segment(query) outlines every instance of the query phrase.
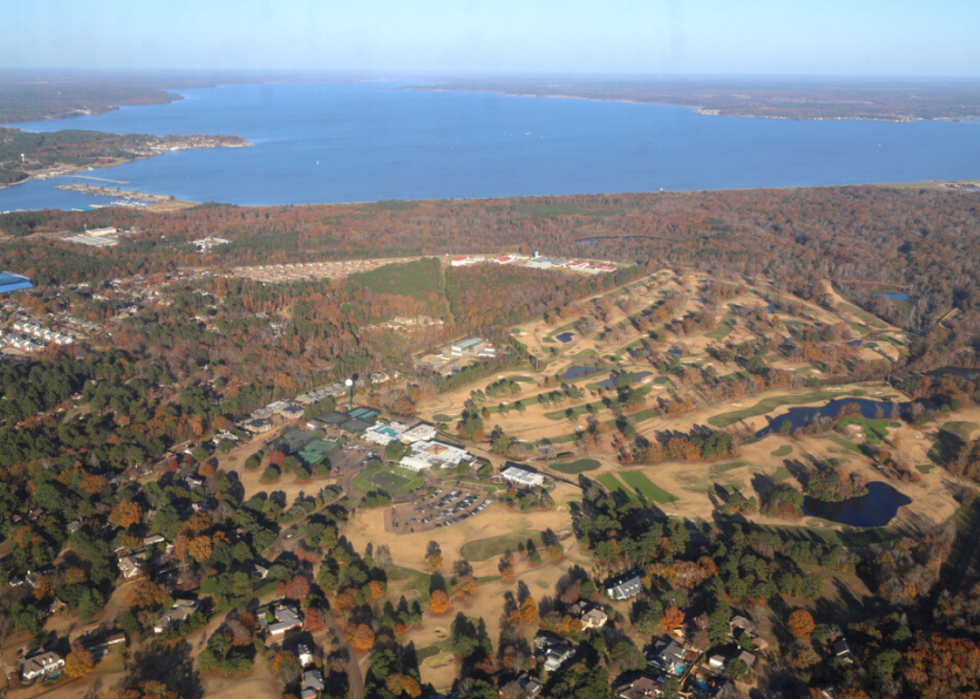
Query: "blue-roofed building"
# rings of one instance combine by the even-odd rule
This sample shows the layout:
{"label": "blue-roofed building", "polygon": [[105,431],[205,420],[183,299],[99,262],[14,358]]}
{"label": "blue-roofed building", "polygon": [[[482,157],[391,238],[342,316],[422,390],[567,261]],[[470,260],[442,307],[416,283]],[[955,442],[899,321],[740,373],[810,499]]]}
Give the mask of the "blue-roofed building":
{"label": "blue-roofed building", "polygon": [[27,277],[4,271],[0,273],[0,294],[30,288],[33,286]]}

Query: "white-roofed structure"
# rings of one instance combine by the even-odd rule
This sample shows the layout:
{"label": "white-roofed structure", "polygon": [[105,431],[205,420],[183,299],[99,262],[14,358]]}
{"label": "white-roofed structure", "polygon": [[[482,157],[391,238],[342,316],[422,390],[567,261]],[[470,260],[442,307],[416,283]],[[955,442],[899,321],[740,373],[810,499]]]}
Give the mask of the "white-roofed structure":
{"label": "white-roofed structure", "polygon": [[517,466],[510,466],[501,473],[503,478],[513,483],[527,487],[538,487],[544,484],[544,476],[538,472],[525,468]]}

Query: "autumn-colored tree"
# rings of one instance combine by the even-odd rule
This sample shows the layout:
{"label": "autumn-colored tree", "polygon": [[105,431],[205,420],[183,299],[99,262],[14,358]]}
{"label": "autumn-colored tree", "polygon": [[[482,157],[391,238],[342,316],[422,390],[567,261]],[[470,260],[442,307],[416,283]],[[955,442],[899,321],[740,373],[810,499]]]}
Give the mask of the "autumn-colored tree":
{"label": "autumn-colored tree", "polygon": [[200,510],[189,517],[182,529],[182,533],[187,533],[188,530],[195,535],[199,535],[213,527],[214,523],[211,515],[205,510]]}
{"label": "autumn-colored tree", "polygon": [[154,582],[144,574],[141,574],[122,588],[122,604],[129,609],[154,609],[169,600],[169,594],[163,586]]}
{"label": "autumn-colored tree", "polygon": [[209,559],[212,554],[212,542],[210,537],[206,536],[198,536],[189,542],[187,550],[188,554],[192,557],[199,563]]}
{"label": "autumn-colored tree", "polygon": [[273,674],[285,685],[291,684],[302,672],[302,668],[295,654],[287,650],[283,650],[276,653],[273,659],[271,667]]}
{"label": "autumn-colored tree", "polygon": [[72,567],[65,570],[62,575],[62,583],[67,586],[69,585],[80,584],[87,581],[87,575],[83,569],[76,567]]}
{"label": "autumn-colored tree", "polygon": [[352,611],[356,606],[356,602],[352,594],[347,590],[346,590],[338,594],[334,602],[334,607],[343,612]]}
{"label": "autumn-colored tree", "polygon": [[436,590],[431,593],[429,604],[433,613],[440,614],[448,611],[451,605],[448,595],[443,590]]}
{"label": "autumn-colored tree", "polygon": [[371,591],[371,595],[373,599],[380,599],[384,594],[385,590],[383,584],[379,581],[370,581],[368,586]]}
{"label": "autumn-colored tree", "polygon": [[528,596],[520,605],[520,614],[521,620],[525,623],[532,623],[537,619],[538,611],[536,603],[532,597]]}
{"label": "autumn-colored tree", "polygon": [[561,547],[554,543],[552,543],[547,546],[547,552],[549,557],[552,562],[558,562],[563,554],[564,553]]}
{"label": "autumn-colored tree", "polygon": [[254,615],[250,612],[246,611],[241,613],[239,617],[239,622],[249,629],[254,629],[256,624],[256,620]]}
{"label": "autumn-colored tree", "polygon": [[39,601],[46,598],[53,593],[49,578],[46,576],[40,576],[35,580],[34,585],[31,591],[34,598]]}
{"label": "autumn-colored tree", "polygon": [[373,648],[375,641],[375,635],[372,629],[368,626],[364,624],[359,624],[353,631],[351,644],[355,649],[363,651],[368,651]]}
{"label": "autumn-colored tree", "polygon": [[799,609],[791,613],[788,619],[787,628],[794,637],[799,638],[809,638],[815,629],[815,624],[811,615],[807,610]]}
{"label": "autumn-colored tree", "polygon": [[672,634],[675,629],[683,623],[684,619],[684,614],[678,607],[670,606],[665,609],[660,622],[662,627],[667,635]]}
{"label": "autumn-colored tree", "polygon": [[94,671],[95,667],[95,661],[92,653],[83,647],[79,647],[72,650],[65,658],[65,671],[68,676],[72,678],[79,678],[87,675]]}
{"label": "autumn-colored tree", "polygon": [[303,630],[309,632],[317,631],[323,627],[322,615],[318,607],[310,607],[305,610],[303,626]]}
{"label": "autumn-colored tree", "polygon": [[308,581],[304,578],[300,576],[294,576],[291,580],[284,582],[280,582],[277,586],[277,594],[284,597],[300,601],[304,600],[309,593],[310,589]]}
{"label": "autumn-colored tree", "polygon": [[404,624],[400,622],[395,624],[394,631],[395,637],[400,637],[404,635],[406,631],[406,628]]}
{"label": "autumn-colored tree", "polygon": [[102,492],[105,487],[107,482],[104,476],[96,474],[85,473],[78,485],[83,491],[89,495],[95,495]]}
{"label": "autumn-colored tree", "polygon": [[116,525],[127,529],[141,522],[143,513],[141,508],[138,504],[131,501],[125,501],[116,506],[110,514],[109,521]]}
{"label": "autumn-colored tree", "polygon": [[444,562],[440,553],[435,553],[433,552],[426,556],[426,561],[428,568],[434,572],[438,572],[442,570]]}
{"label": "autumn-colored tree", "polygon": [[399,696],[403,693],[414,699],[421,695],[421,689],[417,681],[409,675],[398,673],[390,675],[386,681],[386,687],[394,696]]}
{"label": "autumn-colored tree", "polygon": [[515,573],[514,568],[511,564],[507,564],[500,569],[501,576],[504,581],[509,581],[513,580]]}
{"label": "autumn-colored tree", "polygon": [[197,474],[202,478],[208,478],[214,475],[215,471],[214,467],[208,462],[204,462],[199,466]]}
{"label": "autumn-colored tree", "polygon": [[142,682],[135,688],[116,688],[109,691],[106,695],[106,699],[178,699],[178,693],[168,688],[164,683],[158,681],[148,680]]}
{"label": "autumn-colored tree", "polygon": [[467,600],[473,597],[477,592],[479,587],[475,578],[471,575],[465,575],[455,581],[453,587],[453,594],[463,600]]}

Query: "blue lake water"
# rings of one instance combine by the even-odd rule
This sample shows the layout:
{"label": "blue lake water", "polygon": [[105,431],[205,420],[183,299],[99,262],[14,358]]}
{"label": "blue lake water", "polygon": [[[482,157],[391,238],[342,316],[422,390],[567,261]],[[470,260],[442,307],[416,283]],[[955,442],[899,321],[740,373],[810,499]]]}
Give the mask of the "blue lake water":
{"label": "blue lake water", "polygon": [[[612,377],[596,383],[597,386],[604,388],[612,388],[616,386],[617,381],[617,377]],[[651,375],[651,372],[645,371],[635,372],[635,379],[634,384]]]}
{"label": "blue lake water", "polygon": [[888,298],[892,300],[907,301],[911,300],[910,295],[905,293],[891,292],[882,292],[878,293],[872,294],[872,297],[883,297]]}
{"label": "blue lake water", "polygon": [[888,484],[876,481],[868,484],[868,492],[866,496],[837,503],[820,501],[808,497],[804,498],[803,510],[805,515],[812,516],[851,526],[862,527],[878,527],[887,525],[896,515],[900,507],[910,504],[912,500]]}
{"label": "blue lake water", "polygon": [[572,380],[584,377],[599,372],[595,367],[587,367],[576,365],[572,365],[563,372],[560,377],[563,380]]}
{"label": "blue lake water", "polygon": [[[27,130],[88,129],[119,133],[240,135],[256,144],[252,148],[185,151],[142,160],[91,174],[129,182],[129,187],[190,200],[251,205],[417,199],[767,187],[969,179],[980,177],[980,130],[974,125],[946,122],[801,121],[703,116],[683,107],[467,93],[394,90],[377,83],[286,83],[230,86],[180,92],[186,99],[166,105],[127,107],[103,115],[14,125]],[[108,200],[53,189],[62,179],[29,182],[0,191],[0,210],[47,207],[70,208]]]}
{"label": "blue lake water", "polygon": [[571,341],[575,333],[569,332],[565,332],[555,336],[557,340],[563,343],[567,343]]}
{"label": "blue lake water", "polygon": [[823,406],[817,407],[809,407],[803,406],[790,408],[784,413],[774,417],[768,426],[757,433],[760,438],[779,431],[781,424],[785,421],[790,421],[793,430],[804,427],[816,417],[835,418],[842,406],[849,404],[857,404],[860,408],[860,416],[869,419],[876,419],[879,406],[883,411],[883,419],[891,419],[893,406],[897,408],[898,417],[904,416],[912,403],[900,403],[896,404],[868,399],[848,397],[833,400]]}

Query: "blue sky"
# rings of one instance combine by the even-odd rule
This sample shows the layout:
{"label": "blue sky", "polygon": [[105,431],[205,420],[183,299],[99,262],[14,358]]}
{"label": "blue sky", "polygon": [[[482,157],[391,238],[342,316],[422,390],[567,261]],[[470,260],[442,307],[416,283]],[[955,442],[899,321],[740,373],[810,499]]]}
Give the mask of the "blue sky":
{"label": "blue sky", "polygon": [[343,0],[0,0],[0,68],[275,70],[406,72],[542,72],[679,74],[763,74],[980,76],[980,0]]}

